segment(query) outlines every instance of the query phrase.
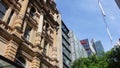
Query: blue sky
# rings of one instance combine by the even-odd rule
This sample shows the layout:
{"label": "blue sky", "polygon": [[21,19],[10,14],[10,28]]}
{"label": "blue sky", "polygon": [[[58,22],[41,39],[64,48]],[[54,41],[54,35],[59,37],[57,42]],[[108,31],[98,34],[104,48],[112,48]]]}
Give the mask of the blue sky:
{"label": "blue sky", "polygon": [[[98,0],[56,0],[58,10],[59,10],[62,16],[62,19],[69,29],[73,30],[73,31],[78,38],[79,39],[81,40],[84,39],[88,38],[90,40],[93,38],[95,38],[95,40],[101,40],[104,48],[106,52],[107,51],[109,50],[113,47],[112,46],[110,42],[109,38],[106,31],[105,25],[103,21],[102,15],[101,14],[100,9],[98,5]],[[120,10],[117,6],[114,0],[101,0],[101,2],[107,16],[106,15],[106,20],[109,26],[110,31],[113,39],[113,44],[115,44],[118,40],[118,38],[120,38]]]}

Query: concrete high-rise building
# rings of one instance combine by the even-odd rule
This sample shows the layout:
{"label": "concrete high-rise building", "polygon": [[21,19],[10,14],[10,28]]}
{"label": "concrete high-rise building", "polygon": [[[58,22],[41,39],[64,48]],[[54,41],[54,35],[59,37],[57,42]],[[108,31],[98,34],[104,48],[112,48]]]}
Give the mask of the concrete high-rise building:
{"label": "concrete high-rise building", "polygon": [[120,0],[115,0],[115,1],[119,8],[120,10]]}
{"label": "concrete high-rise building", "polygon": [[87,52],[81,44],[80,42],[72,31],[69,32],[69,33],[71,45],[72,55],[72,64],[76,59],[83,58],[89,57],[88,56]]}
{"label": "concrete high-rise building", "polygon": [[80,40],[80,42],[87,52],[88,54],[88,56],[90,56],[96,53],[95,52],[95,51],[92,45],[89,41],[88,39],[83,39],[85,40]]}
{"label": "concrete high-rise building", "polygon": [[59,68],[70,68],[71,66],[71,60],[72,62],[71,55],[71,47],[70,43],[71,45],[69,38],[70,40],[69,34],[69,30],[66,26],[62,20],[62,60],[63,58],[62,64],[63,62],[62,67]]}
{"label": "concrete high-rise building", "polygon": [[[61,42],[60,44],[61,38],[60,40],[61,32],[61,18],[59,13],[57,9],[56,8],[56,3],[53,1],[55,0],[0,0],[0,55],[11,62],[15,63],[21,66],[20,68],[57,68],[60,66],[59,51],[59,47],[61,47]],[[0,63],[0,67],[5,66],[5,64],[1,62]],[[15,67],[10,67],[13,68]]]}

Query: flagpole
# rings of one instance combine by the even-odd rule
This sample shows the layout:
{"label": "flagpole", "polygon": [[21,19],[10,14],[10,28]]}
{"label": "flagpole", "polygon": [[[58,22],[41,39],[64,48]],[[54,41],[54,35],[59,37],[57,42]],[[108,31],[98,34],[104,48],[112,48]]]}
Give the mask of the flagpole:
{"label": "flagpole", "polygon": [[113,46],[113,42],[111,34],[109,30],[109,29],[106,19],[105,20],[106,15],[101,3],[100,0],[98,0],[98,5],[99,3],[100,10],[102,14],[103,19],[106,29],[108,35],[112,46]]}

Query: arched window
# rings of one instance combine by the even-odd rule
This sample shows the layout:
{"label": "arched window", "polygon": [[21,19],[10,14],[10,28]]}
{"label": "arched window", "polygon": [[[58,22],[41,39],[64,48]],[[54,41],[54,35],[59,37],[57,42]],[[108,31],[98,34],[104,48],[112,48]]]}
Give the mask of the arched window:
{"label": "arched window", "polygon": [[49,25],[50,24],[46,23],[46,31],[48,31]]}
{"label": "arched window", "polygon": [[32,17],[33,17],[36,11],[37,10],[33,7],[31,7],[30,14]]}

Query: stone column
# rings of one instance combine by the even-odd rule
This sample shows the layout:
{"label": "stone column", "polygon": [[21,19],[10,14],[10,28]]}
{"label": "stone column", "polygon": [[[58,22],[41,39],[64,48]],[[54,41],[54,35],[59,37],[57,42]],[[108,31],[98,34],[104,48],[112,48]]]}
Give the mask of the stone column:
{"label": "stone column", "polygon": [[51,33],[51,28],[50,25],[47,32],[49,36],[50,35],[51,37],[50,31]]}
{"label": "stone column", "polygon": [[29,40],[32,44],[34,41],[34,37],[35,29],[32,28],[31,32],[30,30],[30,35]]}
{"label": "stone column", "polygon": [[52,46],[50,44],[49,49],[49,57],[53,56],[51,55],[52,53]]}
{"label": "stone column", "polygon": [[39,22],[38,29],[36,35],[36,39],[35,43],[36,45],[40,45],[41,37],[42,30],[43,24],[43,15],[40,15],[40,18],[38,24]]}
{"label": "stone column", "polygon": [[21,28],[21,27],[23,20],[24,17],[28,6],[29,0],[23,0],[21,9],[15,22],[15,27]]}
{"label": "stone column", "polygon": [[41,45],[42,48],[44,48],[44,40],[46,39],[42,38]]}
{"label": "stone column", "polygon": [[56,39],[57,41],[56,29],[54,29],[53,40],[54,38],[53,42],[52,53],[52,58],[55,59],[57,58],[57,43]]}
{"label": "stone column", "polygon": [[58,61],[57,58],[57,31],[54,27],[53,36],[53,41],[54,39],[53,43],[52,52],[52,57],[53,61],[52,64],[56,66],[57,66]]}
{"label": "stone column", "polygon": [[5,14],[4,19],[3,17],[3,21],[7,23],[7,21],[12,10],[12,9],[13,8],[9,7]]}
{"label": "stone column", "polygon": [[40,15],[40,18],[38,24],[39,22],[38,28],[38,32],[42,33],[40,32],[42,32],[43,22],[44,16],[42,15]]}
{"label": "stone column", "polygon": [[14,22],[16,18],[17,14],[15,11],[13,15],[11,18],[11,20],[9,24],[11,26],[13,26]]}
{"label": "stone column", "polygon": [[49,56],[49,42],[47,45],[46,55]]}
{"label": "stone column", "polygon": [[31,68],[40,68],[40,59],[36,57],[35,56],[31,64]]}

